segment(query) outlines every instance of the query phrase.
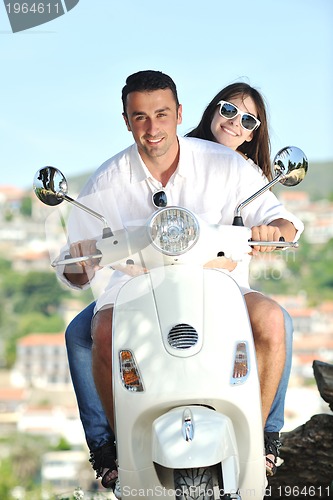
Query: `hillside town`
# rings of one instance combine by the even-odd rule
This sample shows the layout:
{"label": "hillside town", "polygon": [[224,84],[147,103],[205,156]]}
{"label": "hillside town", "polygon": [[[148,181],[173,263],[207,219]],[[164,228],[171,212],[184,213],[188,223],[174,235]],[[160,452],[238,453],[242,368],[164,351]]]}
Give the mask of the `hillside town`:
{"label": "hillside town", "polygon": [[[79,476],[81,485],[86,488],[98,488],[88,461],[88,453],[79,417],[67,362],[64,333],[37,333],[32,331],[17,341],[15,362],[10,370],[0,369],[0,437],[14,431],[45,436],[52,440],[63,438],[71,445],[71,451],[48,452],[43,458],[41,481],[52,485],[56,491],[66,491],[77,486]],[[285,432],[302,424],[314,414],[330,411],[320,397],[313,378],[312,362],[316,359],[329,363],[333,363],[333,297],[313,307],[308,303],[307,290],[300,289],[297,295],[279,295],[273,297],[292,315],[294,326],[293,367],[287,396]],[[31,270],[50,271],[50,261],[56,256],[60,241],[66,239],[58,211],[44,206],[29,192],[10,186],[0,186],[0,256],[11,261],[14,270],[24,273]],[[311,201],[308,194],[302,191],[283,191],[279,196],[283,203],[305,223],[306,230],[301,240],[311,244],[322,244],[333,238],[333,203],[327,200]],[[277,279],[286,272],[286,254],[278,252],[264,257],[253,259],[251,270],[251,278],[255,287],[256,278],[266,272],[268,279]],[[82,308],[82,302],[72,297],[62,305],[66,325]],[[32,215],[23,219],[19,212],[23,200],[29,198]],[[66,215],[67,207],[63,207],[63,214]],[[4,348],[0,342],[0,351]]]}

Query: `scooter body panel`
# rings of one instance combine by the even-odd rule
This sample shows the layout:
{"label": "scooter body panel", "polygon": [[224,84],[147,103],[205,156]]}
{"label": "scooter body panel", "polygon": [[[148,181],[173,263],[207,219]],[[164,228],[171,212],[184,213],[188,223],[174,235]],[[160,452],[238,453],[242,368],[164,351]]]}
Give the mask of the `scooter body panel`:
{"label": "scooter body panel", "polygon": [[[166,416],[169,411],[181,407],[200,405],[212,408],[219,416],[217,420],[231,423],[224,427],[226,435],[232,427],[236,443],[230,447],[230,454],[219,445],[210,451],[219,463],[225,460],[226,455],[235,457],[239,464],[231,474],[240,474],[229,483],[237,481],[240,487],[258,490],[264,488],[265,482],[260,393],[252,333],[243,297],[238,286],[230,276],[218,270],[205,270],[199,267],[168,266],[132,279],[121,288],[115,304],[113,323],[113,386],[115,401],[115,417],[120,479],[123,488],[133,482],[132,487],[138,488],[142,485],[143,471],[156,469],[159,455],[154,447],[154,421],[156,426],[159,418],[173,421],[172,427],[180,429],[182,422],[179,411]],[[120,376],[119,353],[123,348],[133,353],[144,387],[144,392],[131,392],[124,387]],[[244,383],[231,383],[236,344],[240,341],[246,343],[248,351],[249,373]],[[190,325],[197,333],[197,340],[193,346],[183,349],[171,347],[169,341],[169,331],[178,324]],[[207,425],[201,445],[195,443],[196,450],[204,461],[209,454],[206,444],[220,438],[222,425],[216,436],[216,427]],[[160,450],[173,446],[167,431],[159,443]],[[147,478],[150,488],[160,484],[160,475],[151,473]],[[173,454],[181,453],[181,440],[179,436]],[[258,474],[253,473],[254,463],[262,463]],[[229,442],[227,438],[221,438],[223,443]],[[199,428],[203,428],[203,423],[199,421]]]}

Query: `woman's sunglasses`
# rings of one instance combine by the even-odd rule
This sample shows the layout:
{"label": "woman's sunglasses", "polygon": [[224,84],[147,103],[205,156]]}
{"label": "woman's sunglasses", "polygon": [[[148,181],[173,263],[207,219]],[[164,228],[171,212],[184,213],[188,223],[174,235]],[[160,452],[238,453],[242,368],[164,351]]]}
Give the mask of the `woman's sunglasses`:
{"label": "woman's sunglasses", "polygon": [[253,131],[260,126],[261,122],[257,118],[251,114],[244,112],[240,110],[233,104],[229,102],[221,100],[217,105],[220,106],[219,113],[222,117],[228,119],[232,119],[240,115],[241,117],[240,123],[243,128],[248,131]]}
{"label": "woman's sunglasses", "polygon": [[155,207],[158,208],[163,208],[167,206],[167,196],[164,190],[159,190],[152,195],[152,201]]}

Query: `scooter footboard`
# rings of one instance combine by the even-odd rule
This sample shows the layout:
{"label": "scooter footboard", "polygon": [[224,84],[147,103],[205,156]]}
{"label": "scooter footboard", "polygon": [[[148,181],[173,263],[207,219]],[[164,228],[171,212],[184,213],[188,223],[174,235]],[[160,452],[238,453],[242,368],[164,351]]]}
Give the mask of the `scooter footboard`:
{"label": "scooter footboard", "polygon": [[227,460],[229,465],[233,464],[235,476],[239,476],[239,465],[238,450],[233,425],[230,418],[209,408],[200,406],[185,406],[173,409],[159,417],[153,422],[152,437],[152,457],[154,462],[166,467],[177,469],[193,468],[213,465]]}

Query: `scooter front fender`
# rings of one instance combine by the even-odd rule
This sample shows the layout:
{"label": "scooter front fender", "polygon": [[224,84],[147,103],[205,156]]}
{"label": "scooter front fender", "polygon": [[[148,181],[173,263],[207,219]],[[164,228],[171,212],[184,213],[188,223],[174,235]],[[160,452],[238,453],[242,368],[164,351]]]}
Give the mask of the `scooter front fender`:
{"label": "scooter front fender", "polygon": [[235,474],[239,475],[239,464],[237,443],[232,422],[230,418],[209,408],[201,406],[184,406],[173,409],[159,417],[153,422],[152,439],[152,453],[153,461],[165,467],[176,469],[194,468],[213,465],[227,460],[234,464]]}

